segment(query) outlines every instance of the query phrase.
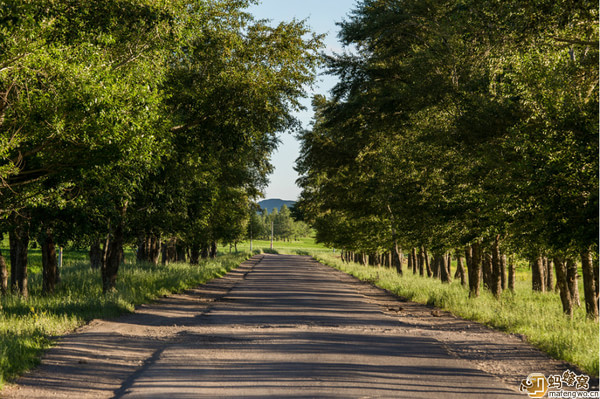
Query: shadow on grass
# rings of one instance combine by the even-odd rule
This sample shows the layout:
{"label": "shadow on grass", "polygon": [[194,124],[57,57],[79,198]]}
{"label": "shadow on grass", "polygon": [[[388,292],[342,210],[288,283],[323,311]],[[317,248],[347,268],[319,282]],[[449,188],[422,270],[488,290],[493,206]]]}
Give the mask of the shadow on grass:
{"label": "shadow on grass", "polygon": [[263,253],[274,254],[279,254],[279,252],[277,250],[269,248],[264,248],[262,249]]}
{"label": "shadow on grass", "polygon": [[307,256],[311,256],[311,253],[307,252],[309,251],[301,250],[294,250],[293,252],[298,255]]}
{"label": "shadow on grass", "polygon": [[23,370],[32,368],[36,366],[40,363],[40,356],[43,351],[51,346],[52,342],[52,338],[46,334],[40,334],[39,331],[23,331],[18,333],[12,332],[4,332],[0,340],[0,348],[3,348],[0,352],[0,368],[2,371],[0,378],[0,390],[2,386],[2,381],[13,381]]}

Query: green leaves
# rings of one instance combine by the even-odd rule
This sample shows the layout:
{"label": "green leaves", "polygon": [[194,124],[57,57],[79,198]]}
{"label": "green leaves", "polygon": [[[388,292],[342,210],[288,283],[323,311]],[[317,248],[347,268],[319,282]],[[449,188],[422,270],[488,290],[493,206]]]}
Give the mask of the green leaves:
{"label": "green leaves", "polygon": [[[341,26],[340,37],[345,44],[355,46],[356,52],[328,58],[330,72],[340,79],[329,102],[319,98],[315,103],[316,120],[312,131],[302,134],[303,147],[298,163],[303,191],[301,204],[319,228],[319,238],[330,244],[361,251],[368,240],[389,249],[389,237],[381,236],[380,231],[397,230],[405,245],[444,249],[459,248],[477,238],[491,241],[499,234],[516,249],[532,246],[549,251],[584,249],[595,243],[598,233],[597,194],[598,144],[598,93],[597,6],[591,2],[455,1],[432,2],[364,0]],[[368,227],[375,220],[380,230]]]}

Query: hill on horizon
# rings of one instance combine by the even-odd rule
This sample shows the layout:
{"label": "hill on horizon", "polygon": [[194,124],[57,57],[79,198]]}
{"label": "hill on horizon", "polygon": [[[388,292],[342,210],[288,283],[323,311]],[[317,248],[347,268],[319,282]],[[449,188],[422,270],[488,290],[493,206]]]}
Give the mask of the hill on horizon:
{"label": "hill on horizon", "polygon": [[258,204],[261,208],[265,210],[269,213],[271,213],[273,209],[281,209],[282,206],[285,205],[289,208],[293,206],[294,205],[296,201],[289,200],[275,199],[264,199],[266,200],[259,201]]}

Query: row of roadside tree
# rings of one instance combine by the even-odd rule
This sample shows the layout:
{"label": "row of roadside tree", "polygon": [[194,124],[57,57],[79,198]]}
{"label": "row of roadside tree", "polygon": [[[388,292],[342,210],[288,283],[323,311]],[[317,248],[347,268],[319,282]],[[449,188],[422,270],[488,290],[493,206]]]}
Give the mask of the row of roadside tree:
{"label": "row of roadside tree", "polygon": [[293,212],[286,205],[282,205],[281,209],[274,208],[270,213],[264,210],[259,213],[253,214],[248,225],[247,238],[262,239],[266,240],[271,239],[288,241],[293,240],[311,235],[311,228],[304,222],[300,220],[296,220],[297,215],[293,215]]}
{"label": "row of roadside tree", "polygon": [[407,253],[412,269],[449,281],[449,255],[465,261],[471,297],[479,295],[481,280],[498,298],[511,281],[504,272],[516,257],[531,261],[533,289],[543,291],[554,284],[549,280],[555,275],[565,314],[572,315],[580,265],[588,316],[598,318],[598,13],[596,1],[462,0],[427,1],[419,0],[363,0],[341,25],[340,38],[351,51],[328,58],[329,72],[340,79],[330,98],[316,97],[313,104],[316,114],[313,127],[301,135],[302,149],[297,165],[303,191],[298,205],[317,232],[317,240],[345,251],[344,259],[390,263],[402,273],[402,253]]}
{"label": "row of roadside tree", "polygon": [[10,236],[10,270],[0,253],[0,292],[13,291],[27,297],[27,254],[30,241],[36,240],[42,248],[44,293],[53,293],[56,280],[56,245],[72,244],[89,247],[92,266],[100,269],[105,292],[114,288],[125,244],[136,244],[138,259],[157,263],[161,247],[168,260],[185,253],[194,264],[201,257],[216,254],[216,242],[232,242],[245,234],[252,211],[252,203],[260,194],[272,169],[268,159],[278,142],[277,133],[298,127],[292,113],[300,107],[299,99],[314,78],[322,38],[310,33],[304,22],[294,21],[273,26],[256,20],[244,10],[254,1],[236,0],[93,0],[89,1],[53,0],[4,0],[0,5],[0,232]]}

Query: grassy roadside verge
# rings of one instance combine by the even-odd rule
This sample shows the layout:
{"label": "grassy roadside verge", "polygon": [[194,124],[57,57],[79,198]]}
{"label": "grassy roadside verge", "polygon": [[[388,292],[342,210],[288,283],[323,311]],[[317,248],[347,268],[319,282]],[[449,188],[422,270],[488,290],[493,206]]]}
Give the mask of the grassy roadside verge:
{"label": "grassy roadside verge", "polygon": [[[273,252],[278,253],[286,254],[306,253],[310,252],[311,254],[324,253],[328,253],[332,252],[332,249],[328,248],[321,244],[316,243],[314,238],[310,237],[304,237],[296,240],[284,241],[282,240],[273,242]],[[270,247],[270,240],[260,240],[254,239],[252,243],[253,250],[260,249],[265,252],[271,252]],[[242,251],[250,252],[250,244],[249,240],[244,242],[238,243],[237,248]],[[227,249],[223,247],[222,251],[227,251]]]}
{"label": "grassy roadside verge", "polygon": [[405,272],[401,278],[394,270],[344,263],[332,253],[310,253],[318,261],[352,275],[364,281],[368,281],[399,296],[415,302],[432,305],[451,312],[460,317],[479,322],[503,331],[525,335],[530,343],[556,358],[572,363],[591,376],[599,376],[599,323],[587,320],[583,308],[576,309],[573,320],[566,319],[562,313],[559,295],[552,293],[535,293],[531,291],[530,281],[523,276],[518,276],[515,292],[504,292],[500,300],[496,300],[490,293],[484,291],[478,299],[468,299],[468,290],[455,281],[450,284],[443,284],[439,281]]}
{"label": "grassy roadside verge", "polygon": [[[5,381],[9,381],[38,364],[42,352],[52,346],[57,337],[71,331],[95,318],[111,318],[134,310],[135,306],[149,302],[159,297],[188,289],[225,274],[237,266],[248,257],[250,253],[225,254],[214,260],[204,261],[199,265],[193,266],[181,263],[155,266],[151,264],[126,264],[121,267],[116,291],[106,295],[102,295],[99,272],[90,270],[89,263],[79,261],[66,263],[61,272],[62,281],[55,295],[45,297],[35,293],[27,300],[14,296],[0,297],[0,390]],[[31,288],[39,286],[40,274],[35,274],[30,277]]]}

